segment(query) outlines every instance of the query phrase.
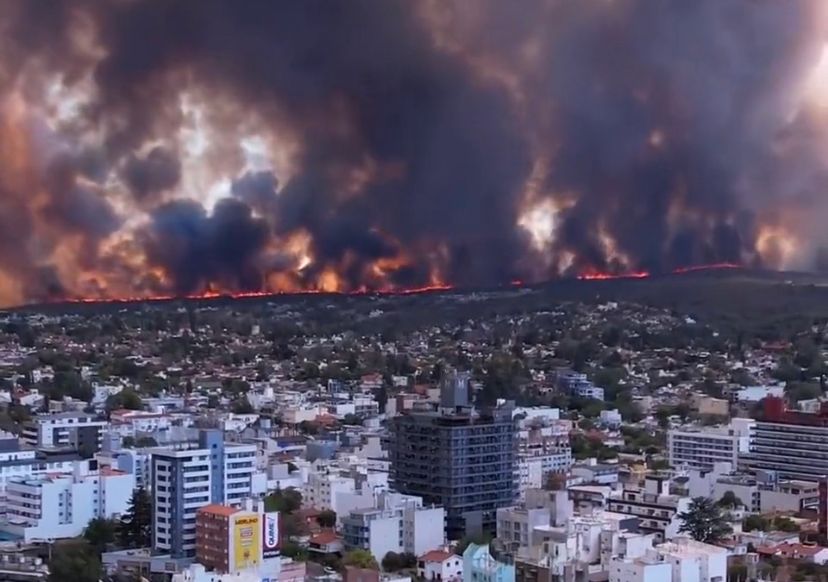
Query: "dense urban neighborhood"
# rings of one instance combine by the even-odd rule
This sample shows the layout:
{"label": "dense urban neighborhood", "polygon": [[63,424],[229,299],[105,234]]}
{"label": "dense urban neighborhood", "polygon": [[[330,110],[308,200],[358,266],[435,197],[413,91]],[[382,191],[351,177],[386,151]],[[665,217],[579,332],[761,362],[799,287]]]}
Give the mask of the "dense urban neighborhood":
{"label": "dense urban neighborhood", "polygon": [[[10,580],[171,580],[176,582],[280,580],[477,580],[675,582],[766,579],[815,580],[827,574],[828,405],[824,405],[828,320],[815,316],[793,331],[766,313],[738,331],[733,322],[706,311],[662,307],[655,301],[615,300],[613,288],[584,282],[581,300],[559,299],[544,289],[522,288],[474,292],[442,292],[413,296],[298,296],[246,302],[239,300],[54,306],[5,312],[1,317],[0,572]],[[699,285],[725,285],[717,279]]]}

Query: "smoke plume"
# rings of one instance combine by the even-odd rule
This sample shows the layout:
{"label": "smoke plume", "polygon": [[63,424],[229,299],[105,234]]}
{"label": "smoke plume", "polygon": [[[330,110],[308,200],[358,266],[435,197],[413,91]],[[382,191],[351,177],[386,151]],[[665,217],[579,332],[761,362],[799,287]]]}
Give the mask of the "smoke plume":
{"label": "smoke plume", "polygon": [[63,298],[124,297],[233,291],[390,290],[439,285],[478,286],[594,273],[657,272],[721,262],[773,268],[823,268],[828,240],[822,228],[828,209],[822,189],[828,180],[828,6],[821,0],[791,2],[698,0],[524,0],[519,9],[501,0],[353,0],[348,2],[232,0],[11,0],[0,5],[0,304]]}

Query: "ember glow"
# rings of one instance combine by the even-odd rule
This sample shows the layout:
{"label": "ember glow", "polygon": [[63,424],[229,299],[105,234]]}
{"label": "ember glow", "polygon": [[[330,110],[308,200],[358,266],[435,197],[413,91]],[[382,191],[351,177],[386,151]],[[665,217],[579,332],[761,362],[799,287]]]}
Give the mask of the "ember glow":
{"label": "ember glow", "polygon": [[378,293],[521,285],[560,277],[598,279],[666,274],[720,265],[772,268],[828,268],[828,196],[828,110],[826,106],[828,1],[726,3],[719,0],[664,0],[655,11],[647,0],[524,0],[520,12],[501,0],[359,0],[333,5],[323,0],[282,3],[265,0],[132,0],[119,2],[6,0],[0,4],[0,303],[250,295],[305,292]]}

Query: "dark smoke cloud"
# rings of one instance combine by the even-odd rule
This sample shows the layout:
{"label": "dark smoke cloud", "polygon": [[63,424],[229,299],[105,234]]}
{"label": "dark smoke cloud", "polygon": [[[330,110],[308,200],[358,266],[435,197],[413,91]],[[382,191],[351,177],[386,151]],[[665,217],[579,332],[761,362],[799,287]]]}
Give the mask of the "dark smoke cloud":
{"label": "dark smoke cloud", "polygon": [[123,172],[123,178],[132,193],[136,198],[141,199],[158,194],[164,191],[173,189],[179,182],[181,175],[181,165],[179,159],[174,153],[163,147],[157,145],[142,158],[131,154],[127,160]]}
{"label": "dark smoke cloud", "polygon": [[176,291],[184,294],[196,292],[212,283],[239,290],[260,290],[263,282],[256,263],[270,234],[266,223],[253,217],[249,208],[242,203],[231,199],[224,199],[217,204],[212,213],[208,214],[201,205],[194,201],[182,200],[166,203],[154,211],[146,242],[149,259],[169,272],[176,274]]}
{"label": "dark smoke cloud", "polygon": [[[44,169],[50,201],[40,213],[50,225],[47,247],[58,245],[62,232],[83,236],[89,257],[112,271],[124,271],[96,250],[128,222],[112,208],[148,214],[147,226],[131,235],[152,269],[140,285],[189,293],[211,286],[232,289],[260,289],[270,273],[294,270],[298,260],[277,245],[300,232],[308,235],[311,263],[293,277],[312,287],[323,273],[336,272],[346,287],[418,286],[439,277],[457,285],[488,285],[600,269],[666,271],[676,267],[724,261],[773,266],[785,258],[784,242],[760,243],[762,229],[789,207],[816,204],[824,217],[821,189],[827,175],[824,153],[828,123],[809,116],[795,97],[825,41],[825,14],[820,0],[791,3],[706,0],[525,0],[519,8],[499,0],[446,1],[354,0],[345,3],[206,0],[197,3],[167,0],[28,2],[11,0],[0,7],[0,80],[36,103],[60,75],[66,88],[87,91],[88,98],[74,120],[54,130],[77,153],[56,176]],[[254,133],[286,146],[289,170],[252,170],[242,160],[240,139]],[[518,223],[527,208],[546,201],[557,209],[552,239],[535,243]],[[201,164],[186,164],[186,137],[194,123],[193,103],[213,131]],[[204,207],[207,192],[182,191],[192,168],[231,187],[210,213]],[[37,217],[17,193],[1,202],[37,228]],[[115,193],[127,190],[130,200],[114,201]]]}

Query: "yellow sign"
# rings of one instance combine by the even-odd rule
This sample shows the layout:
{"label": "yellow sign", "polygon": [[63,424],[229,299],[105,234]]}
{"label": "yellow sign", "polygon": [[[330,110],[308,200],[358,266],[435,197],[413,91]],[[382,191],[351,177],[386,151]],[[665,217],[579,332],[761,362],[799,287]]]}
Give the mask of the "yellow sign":
{"label": "yellow sign", "polygon": [[262,553],[261,544],[261,536],[262,526],[259,516],[240,516],[235,521],[233,535],[233,549],[235,561],[235,570],[241,570],[255,566],[260,563]]}

